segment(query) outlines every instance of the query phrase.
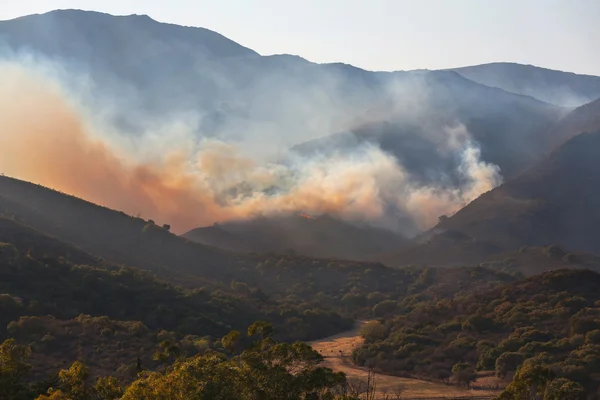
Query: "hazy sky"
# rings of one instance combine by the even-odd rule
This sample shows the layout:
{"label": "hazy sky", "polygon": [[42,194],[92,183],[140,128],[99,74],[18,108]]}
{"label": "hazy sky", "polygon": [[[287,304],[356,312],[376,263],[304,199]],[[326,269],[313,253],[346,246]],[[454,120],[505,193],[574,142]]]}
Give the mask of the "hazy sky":
{"label": "hazy sky", "polygon": [[263,54],[291,53],[316,62],[346,62],[369,70],[435,69],[499,61],[510,61],[581,73],[600,75],[600,0],[323,0],[45,0],[1,0],[0,19],[9,19],[28,14],[45,12],[54,9],[72,8],[101,11],[119,15],[132,14],[147,14],[158,21],[209,28]]}

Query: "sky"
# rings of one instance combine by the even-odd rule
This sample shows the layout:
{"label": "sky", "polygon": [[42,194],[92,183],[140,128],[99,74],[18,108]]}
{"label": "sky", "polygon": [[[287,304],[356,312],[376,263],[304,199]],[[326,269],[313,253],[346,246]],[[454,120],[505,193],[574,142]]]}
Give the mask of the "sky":
{"label": "sky", "polygon": [[117,15],[146,14],[159,21],[211,29],[264,55],[285,53],[298,55],[315,62],[342,62],[370,70],[439,69],[501,61],[514,62],[579,73],[600,75],[600,23],[600,0],[344,0],[83,0],[2,0],[0,20],[58,9],[72,8],[105,12]]}

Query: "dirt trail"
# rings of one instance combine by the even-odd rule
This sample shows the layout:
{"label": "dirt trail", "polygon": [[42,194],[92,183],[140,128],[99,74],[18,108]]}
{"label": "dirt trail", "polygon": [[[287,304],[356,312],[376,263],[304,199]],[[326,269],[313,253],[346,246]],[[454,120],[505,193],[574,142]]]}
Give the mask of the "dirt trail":
{"label": "dirt trail", "polygon": [[[376,387],[378,394],[378,399],[383,399],[386,392],[391,400],[396,398],[393,394],[393,389],[400,385],[405,388],[401,398],[405,400],[416,399],[476,399],[480,400],[492,399],[499,391],[487,390],[469,390],[450,385],[408,378],[404,378],[376,373],[375,378]],[[366,380],[368,373],[366,369],[352,364],[350,357],[353,349],[362,343],[363,339],[358,334],[358,330],[366,321],[356,322],[355,328],[349,331],[311,342],[312,347],[323,355],[325,359],[323,366],[339,371],[344,372],[349,380]],[[477,381],[474,387],[485,383]]]}

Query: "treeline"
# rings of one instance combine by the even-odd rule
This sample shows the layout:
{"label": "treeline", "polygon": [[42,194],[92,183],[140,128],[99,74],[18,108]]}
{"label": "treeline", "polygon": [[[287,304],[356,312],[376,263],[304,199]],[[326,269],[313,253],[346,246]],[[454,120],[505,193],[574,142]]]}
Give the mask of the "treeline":
{"label": "treeline", "polygon": [[405,305],[407,311],[398,317],[391,312],[383,319],[366,325],[361,332],[365,339],[364,345],[353,352],[353,360],[360,365],[369,365],[390,374],[422,376],[442,381],[453,380],[468,386],[476,377],[475,372],[494,370],[497,376],[512,381],[500,398],[507,399],[530,398],[559,399],[583,399],[596,394],[600,381],[600,274],[587,270],[557,270],[487,291],[460,295],[452,299],[430,300]]}

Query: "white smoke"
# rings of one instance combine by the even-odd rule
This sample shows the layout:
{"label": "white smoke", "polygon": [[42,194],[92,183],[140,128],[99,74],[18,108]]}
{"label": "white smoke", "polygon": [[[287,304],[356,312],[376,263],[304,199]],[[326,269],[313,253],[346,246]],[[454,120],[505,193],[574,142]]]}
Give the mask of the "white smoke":
{"label": "white smoke", "polygon": [[[10,61],[0,65],[0,150],[0,169],[9,174],[56,188],[105,205],[171,223],[177,232],[220,221],[286,213],[330,214],[348,220],[366,222],[411,234],[434,225],[440,215],[453,213],[478,196],[498,185],[501,179],[498,167],[482,162],[479,149],[463,124],[439,127],[429,119],[428,92],[417,79],[388,88],[395,100],[362,112],[353,113],[356,108],[330,102],[324,93],[338,84],[333,77],[321,91],[314,90],[303,97],[292,93],[282,101],[272,121],[264,120],[244,125],[248,120],[235,120],[218,133],[202,131],[203,114],[184,107],[178,112],[154,115],[142,111],[140,93],[114,78],[113,84],[101,87],[87,73],[74,73],[72,66],[34,56],[13,55]],[[453,154],[461,159],[455,171],[440,171],[440,177],[453,173],[460,178],[458,183],[443,178],[435,185],[422,185],[395,157],[373,144],[363,143],[351,149],[327,154],[297,155],[287,151],[291,145],[372,120],[386,119],[390,117],[428,125],[428,132],[440,153]],[[114,122],[121,113],[139,122],[134,135]],[[297,126],[298,115],[305,116],[313,121]]]}

